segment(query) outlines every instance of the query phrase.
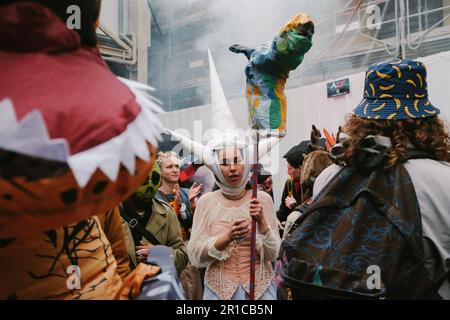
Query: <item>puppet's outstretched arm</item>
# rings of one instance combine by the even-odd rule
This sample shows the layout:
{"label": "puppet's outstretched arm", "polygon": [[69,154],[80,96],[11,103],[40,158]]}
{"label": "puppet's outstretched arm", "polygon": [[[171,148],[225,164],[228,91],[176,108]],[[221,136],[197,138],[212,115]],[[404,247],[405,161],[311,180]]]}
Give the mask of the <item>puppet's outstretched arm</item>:
{"label": "puppet's outstretched arm", "polygon": [[249,61],[251,57],[251,56],[255,50],[255,49],[236,44],[232,46],[228,49],[232,52],[240,54],[240,53],[244,54],[247,58]]}

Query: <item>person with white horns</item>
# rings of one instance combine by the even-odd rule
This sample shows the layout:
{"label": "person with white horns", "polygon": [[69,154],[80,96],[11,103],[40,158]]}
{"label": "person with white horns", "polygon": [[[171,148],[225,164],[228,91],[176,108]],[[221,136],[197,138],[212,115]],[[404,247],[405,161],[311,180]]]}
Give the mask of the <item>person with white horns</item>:
{"label": "person with white horns", "polygon": [[[276,288],[273,282],[274,273],[271,261],[275,261],[282,243],[278,233],[278,222],[274,213],[272,199],[266,192],[258,191],[257,199],[253,199],[248,184],[252,163],[253,145],[246,142],[246,137],[237,130],[211,56],[209,51],[212,104],[213,137],[205,146],[170,131],[173,137],[181,142],[184,148],[191,152],[207,166],[214,174],[219,190],[204,195],[199,199],[194,217],[191,238],[187,247],[190,261],[195,267],[206,268],[204,300],[248,300],[250,289],[249,273],[250,263],[250,222],[253,216],[257,222],[257,246],[255,299],[267,300],[276,299]],[[275,137],[266,137],[259,142],[259,156],[263,157],[279,140]]]}

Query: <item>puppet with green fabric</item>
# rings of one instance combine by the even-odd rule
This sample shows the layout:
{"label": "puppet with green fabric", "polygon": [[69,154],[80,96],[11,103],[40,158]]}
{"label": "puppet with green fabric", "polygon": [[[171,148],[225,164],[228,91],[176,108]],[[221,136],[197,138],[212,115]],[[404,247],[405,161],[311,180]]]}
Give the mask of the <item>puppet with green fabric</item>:
{"label": "puppet with green fabric", "polygon": [[282,27],[271,43],[264,44],[258,49],[247,48],[239,45],[234,45],[230,47],[230,51],[237,53],[243,53],[249,60],[245,69],[245,73],[247,78],[246,95],[250,116],[251,128],[256,129],[268,129],[272,131],[278,131],[281,136],[285,135],[286,131],[286,114],[287,102],[285,93],[284,93],[286,82],[291,71],[295,70],[302,62],[306,53],[312,48],[312,37],[314,33],[314,26],[310,17],[304,14],[299,14],[295,16]]}

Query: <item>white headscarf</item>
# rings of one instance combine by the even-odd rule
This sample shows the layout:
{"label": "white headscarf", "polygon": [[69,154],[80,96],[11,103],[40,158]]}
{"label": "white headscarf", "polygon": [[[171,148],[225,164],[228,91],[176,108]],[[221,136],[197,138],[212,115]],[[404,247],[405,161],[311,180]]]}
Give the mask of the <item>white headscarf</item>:
{"label": "white headscarf", "polygon": [[[218,75],[210,51],[208,50],[210,73],[211,88],[212,108],[213,138],[208,142],[206,146],[187,138],[169,130],[168,133],[182,144],[185,150],[192,153],[210,169],[214,174],[216,183],[224,194],[228,196],[237,196],[241,194],[245,188],[248,181],[252,166],[253,154],[253,143],[247,143],[246,139],[252,138],[240,135],[231,113]],[[219,151],[225,149],[231,149],[236,147],[244,159],[244,171],[238,186],[232,186],[227,183],[220,169]],[[261,159],[280,140],[276,137],[264,137],[259,144],[259,158]]]}
{"label": "white headscarf", "polygon": [[[213,171],[216,183],[224,194],[232,197],[239,196],[244,190],[246,186],[249,179],[250,173],[252,166],[248,156],[246,153],[247,149],[241,147],[237,144],[227,144],[220,146],[216,146],[213,150],[215,161],[211,164],[208,167]],[[232,150],[236,148],[240,154],[244,161],[243,163],[244,169],[239,183],[237,186],[233,186],[228,183],[222,173],[221,168],[221,162],[219,156],[220,150]]]}

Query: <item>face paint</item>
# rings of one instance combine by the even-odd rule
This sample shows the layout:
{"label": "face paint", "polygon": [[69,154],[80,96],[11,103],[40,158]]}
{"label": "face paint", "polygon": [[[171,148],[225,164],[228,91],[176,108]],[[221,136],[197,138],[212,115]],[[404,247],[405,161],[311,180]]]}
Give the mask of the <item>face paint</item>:
{"label": "face paint", "polygon": [[146,201],[153,199],[157,191],[161,185],[161,177],[159,163],[155,162],[154,166],[149,176],[144,182],[137,190],[135,193],[137,197],[141,200],[148,200]]}

